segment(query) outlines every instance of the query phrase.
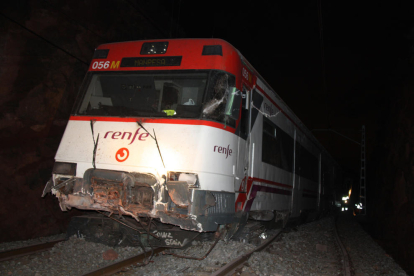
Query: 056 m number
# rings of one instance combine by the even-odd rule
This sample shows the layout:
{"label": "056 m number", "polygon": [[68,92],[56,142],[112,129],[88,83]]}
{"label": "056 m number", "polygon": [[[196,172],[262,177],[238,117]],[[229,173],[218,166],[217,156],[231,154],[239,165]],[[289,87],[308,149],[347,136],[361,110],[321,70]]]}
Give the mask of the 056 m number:
{"label": "056 m number", "polygon": [[110,61],[104,61],[106,62],[102,61],[95,61],[92,65],[92,69],[105,69],[109,68],[110,64]]}

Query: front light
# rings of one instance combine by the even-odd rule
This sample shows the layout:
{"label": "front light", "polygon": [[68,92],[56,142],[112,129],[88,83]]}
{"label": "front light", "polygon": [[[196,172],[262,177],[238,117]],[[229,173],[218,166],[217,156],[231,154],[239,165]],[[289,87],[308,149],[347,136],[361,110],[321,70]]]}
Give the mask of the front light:
{"label": "front light", "polygon": [[59,162],[55,162],[53,169],[53,174],[70,175],[76,176],[76,170],[77,164],[75,163]]}
{"label": "front light", "polygon": [[170,181],[183,181],[188,183],[190,189],[191,188],[198,188],[199,186],[198,175],[194,173],[174,172],[168,172],[168,176],[167,180]]}

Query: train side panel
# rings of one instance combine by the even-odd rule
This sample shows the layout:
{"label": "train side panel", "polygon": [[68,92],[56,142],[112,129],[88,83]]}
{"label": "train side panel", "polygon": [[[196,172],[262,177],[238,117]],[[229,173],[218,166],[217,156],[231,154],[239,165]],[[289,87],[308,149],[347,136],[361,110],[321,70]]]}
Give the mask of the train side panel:
{"label": "train side panel", "polygon": [[334,184],[327,173],[335,164],[332,159],[316,141],[311,134],[296,118],[277,95],[263,82],[258,77],[256,85],[256,89],[252,90],[252,127],[250,135],[251,149],[251,158],[252,162],[249,168],[249,178],[251,183],[245,210],[251,213],[251,217],[261,220],[267,220],[275,218],[269,213],[280,212],[294,218],[311,212],[320,213],[329,207],[332,203],[332,188]]}

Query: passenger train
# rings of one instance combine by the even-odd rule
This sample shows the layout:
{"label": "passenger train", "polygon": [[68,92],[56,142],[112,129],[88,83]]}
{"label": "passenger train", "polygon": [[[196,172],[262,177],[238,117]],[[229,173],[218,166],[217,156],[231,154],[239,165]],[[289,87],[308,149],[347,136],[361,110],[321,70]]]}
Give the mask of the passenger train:
{"label": "passenger train", "polygon": [[339,166],[292,111],[235,47],[220,39],[167,39],[103,44],[95,50],[94,55],[55,157],[52,179],[47,183],[44,193],[51,192],[56,196],[63,211],[73,208],[114,213],[129,216],[139,220],[145,217],[155,219],[159,222],[198,232],[215,231],[219,225],[241,225],[247,218],[264,221],[295,219],[305,215],[321,213],[330,208],[335,200],[335,188],[341,176]]}

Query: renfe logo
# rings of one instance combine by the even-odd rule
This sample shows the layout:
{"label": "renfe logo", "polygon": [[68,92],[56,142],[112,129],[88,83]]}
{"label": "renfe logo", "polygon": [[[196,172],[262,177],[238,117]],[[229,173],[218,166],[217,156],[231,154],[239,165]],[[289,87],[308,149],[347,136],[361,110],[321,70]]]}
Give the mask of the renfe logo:
{"label": "renfe logo", "polygon": [[122,148],[120,149],[116,152],[116,153],[115,157],[118,162],[124,162],[129,156],[129,150],[126,148]]}
{"label": "renfe logo", "polygon": [[[104,137],[105,140],[109,135],[110,138],[115,139],[122,139],[126,138],[126,140],[130,140],[132,135],[132,133],[131,132],[107,131]],[[145,141],[145,137],[146,139],[149,135],[149,133],[141,133],[138,137],[137,139],[141,141]],[[138,128],[135,133],[131,141],[128,145],[132,144],[137,136],[141,128]],[[112,133],[112,135],[109,134]]]}
{"label": "renfe logo", "polygon": [[229,148],[229,144],[228,147],[214,146],[214,150],[212,151],[216,152],[216,149],[218,153],[221,153],[226,155],[226,160],[229,155],[231,156],[232,151],[233,150]]}

